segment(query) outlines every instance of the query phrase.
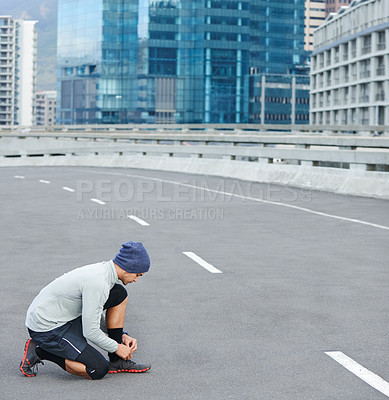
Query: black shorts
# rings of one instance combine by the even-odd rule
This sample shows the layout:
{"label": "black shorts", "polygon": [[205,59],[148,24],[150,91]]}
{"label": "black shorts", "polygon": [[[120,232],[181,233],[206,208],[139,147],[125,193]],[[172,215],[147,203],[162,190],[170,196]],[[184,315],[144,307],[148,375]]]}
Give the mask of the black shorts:
{"label": "black shorts", "polygon": [[87,345],[87,341],[83,335],[81,316],[69,322],[62,326],[46,332],[36,332],[29,329],[29,333],[31,337],[42,349],[47,351],[62,358],[72,360],[74,361],[85,348]]}
{"label": "black shorts", "polygon": [[[81,316],[68,322],[64,325],[49,331],[43,332],[36,332],[28,329],[30,336],[42,349],[47,351],[62,358],[74,361],[86,347],[88,343],[86,339],[83,335],[82,320]],[[111,291],[108,299],[104,306],[104,310],[114,307],[122,303],[127,296],[126,288],[118,284],[115,284]]]}

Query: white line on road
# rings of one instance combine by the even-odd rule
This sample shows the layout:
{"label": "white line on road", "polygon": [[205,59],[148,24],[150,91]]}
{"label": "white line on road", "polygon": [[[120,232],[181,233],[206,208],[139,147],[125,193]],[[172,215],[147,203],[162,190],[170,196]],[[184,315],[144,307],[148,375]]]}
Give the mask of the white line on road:
{"label": "white line on road", "polygon": [[16,175],[15,174],[14,178],[19,179],[25,179],[25,177],[24,176]]}
{"label": "white line on road", "polygon": [[98,199],[92,198],[91,197],[91,201],[92,201],[96,203],[101,205],[105,205],[106,204],[105,202]]}
{"label": "white line on road", "polygon": [[86,170],[86,172],[94,174],[99,174],[116,175],[132,177],[173,184],[213,193],[230,196],[247,200],[268,204],[284,207],[290,208],[309,213],[329,218],[351,222],[385,230],[389,230],[389,226],[385,226],[368,222],[362,220],[344,217],[313,210],[303,207],[296,206],[291,204],[267,200],[257,198],[248,196],[240,195],[235,193],[231,193],[218,190],[211,189],[199,186],[187,184],[175,181],[149,177],[140,175],[107,172]]}
{"label": "white line on road", "polygon": [[66,191],[73,192],[75,192],[75,190],[71,188],[67,187],[63,187],[62,189]]}
{"label": "white line on road", "polygon": [[133,215],[127,215],[127,218],[134,220],[134,221],[143,226],[149,226],[149,223],[148,223],[141,219]]}
{"label": "white line on road", "polygon": [[352,359],[343,353],[339,351],[331,351],[329,352],[325,352],[325,354],[332,358],[352,373],[380,392],[389,397],[389,383],[384,380],[379,376],[364,367],[356,362]]}
{"label": "white line on road", "polygon": [[212,273],[222,273],[222,271],[221,271],[210,264],[194,253],[192,252],[183,252],[183,254],[190,258],[201,266],[207,270]]}
{"label": "white line on road", "polygon": [[[335,215],[317,211],[306,208],[285,203],[267,200],[257,198],[248,196],[241,195],[234,193],[230,193],[218,190],[211,189],[193,185],[172,181],[164,180],[157,178],[151,178],[143,177],[145,179],[149,179],[161,181],[168,183],[175,184],[195,189],[202,190],[218,194],[225,195],[266,204],[270,204],[294,209],[321,216],[340,220],[357,223],[374,227],[386,230],[389,230],[389,227],[360,220]],[[136,177],[143,178],[140,175]]]}
{"label": "white line on road", "polygon": [[50,181],[44,180],[39,180],[39,182],[47,184],[50,184]]}

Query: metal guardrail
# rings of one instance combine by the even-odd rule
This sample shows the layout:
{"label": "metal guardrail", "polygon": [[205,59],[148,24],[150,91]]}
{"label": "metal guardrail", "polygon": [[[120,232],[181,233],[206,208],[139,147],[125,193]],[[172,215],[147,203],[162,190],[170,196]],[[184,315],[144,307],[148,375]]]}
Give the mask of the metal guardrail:
{"label": "metal guardrail", "polygon": [[113,127],[99,126],[97,131],[90,127],[71,127],[71,130],[60,130],[59,127],[42,130],[34,129],[30,132],[0,130],[0,157],[13,158],[17,157],[66,156],[108,156],[135,156],[184,157],[214,159],[234,160],[272,164],[277,163],[317,167],[347,168],[374,171],[389,171],[389,137],[381,136],[374,137],[355,135],[315,133],[310,131],[298,132],[278,132],[274,130],[265,133],[253,130],[243,130],[244,126],[239,125],[239,133],[235,125],[213,128],[212,126],[200,127],[193,125],[181,130],[176,124],[172,127],[149,125],[134,126],[131,131],[127,125],[122,127],[116,125]]}

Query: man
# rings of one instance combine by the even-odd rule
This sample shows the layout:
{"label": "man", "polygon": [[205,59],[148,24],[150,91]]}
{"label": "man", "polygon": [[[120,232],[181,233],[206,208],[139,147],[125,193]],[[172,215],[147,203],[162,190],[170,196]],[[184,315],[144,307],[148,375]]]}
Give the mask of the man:
{"label": "man", "polygon": [[[42,289],[30,306],[27,312],[26,323],[31,339],[27,340],[20,369],[24,375],[31,377],[36,375],[38,364],[45,360],[54,362],[69,373],[94,380],[103,378],[107,373],[130,372],[144,372],[149,370],[152,366],[139,364],[130,360],[137,349],[137,341],[123,330],[127,301],[127,291],[123,286],[117,283],[118,279],[125,285],[136,282],[150,267],[150,258],[142,243],[129,241],[123,244],[119,252],[113,260],[80,267],[61,276]],[[107,337],[99,326],[103,310],[106,310]],[[86,341],[88,341],[108,352],[109,361],[97,350]]]}

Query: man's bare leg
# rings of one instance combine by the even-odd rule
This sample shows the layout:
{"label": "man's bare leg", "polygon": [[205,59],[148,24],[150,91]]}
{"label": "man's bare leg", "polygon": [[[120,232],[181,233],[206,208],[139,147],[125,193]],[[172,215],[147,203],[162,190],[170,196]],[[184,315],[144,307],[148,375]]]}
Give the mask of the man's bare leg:
{"label": "man's bare leg", "polygon": [[83,364],[79,362],[73,361],[66,359],[65,362],[65,367],[67,372],[74,375],[84,377],[90,379],[92,379],[91,378],[86,371],[86,366]]}
{"label": "man's bare leg", "polygon": [[106,314],[106,321],[107,327],[108,329],[112,329],[123,328],[124,324],[127,302],[128,298],[125,298],[125,300],[117,306],[107,309]]}
{"label": "man's bare leg", "polygon": [[[106,314],[106,321],[108,336],[114,340],[118,343],[118,350],[114,353],[108,353],[109,358],[110,362],[117,362],[121,358],[126,360],[132,357],[131,350],[134,351],[134,349],[130,348],[129,342],[123,343],[123,329],[124,323],[127,304],[127,296],[120,304],[114,307],[107,309]],[[131,340],[128,336],[126,340]]]}

